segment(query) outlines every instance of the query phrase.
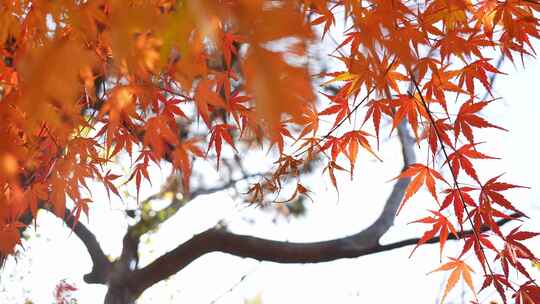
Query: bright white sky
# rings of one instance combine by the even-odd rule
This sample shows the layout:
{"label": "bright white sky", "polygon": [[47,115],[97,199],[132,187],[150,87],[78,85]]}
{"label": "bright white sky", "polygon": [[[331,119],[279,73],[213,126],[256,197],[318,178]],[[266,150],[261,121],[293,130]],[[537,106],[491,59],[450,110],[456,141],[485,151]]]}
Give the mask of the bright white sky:
{"label": "bright white sky", "polygon": [[[260,293],[264,303],[436,303],[444,288],[445,273],[425,275],[439,265],[438,245],[426,245],[418,249],[412,258],[408,258],[413,247],[409,247],[363,257],[310,265],[287,265],[243,259],[219,253],[213,253],[200,258],[169,280],[160,283],[145,292],[138,303],[210,303],[219,296],[218,304],[237,304]],[[141,263],[145,264],[189,238],[194,234],[214,225],[219,220],[225,218],[234,232],[288,241],[315,241],[343,236],[359,231],[377,217],[393,183],[386,182],[397,175],[401,167],[401,158],[397,139],[391,138],[382,145],[380,156],[385,160],[382,164],[367,158],[359,158],[354,182],[344,175],[341,181],[339,202],[326,177],[315,180],[311,189],[321,189],[313,195],[315,203],[310,205],[307,217],[289,221],[281,220],[277,225],[272,222],[273,217],[251,208],[244,209],[224,193],[201,197],[187,206],[141,246],[143,251]],[[540,61],[529,60],[524,69],[505,62],[502,70],[510,75],[497,77],[495,94],[504,98],[488,108],[483,114],[510,131],[506,133],[491,129],[483,139],[489,142],[480,146],[480,150],[492,156],[503,157],[501,161],[482,161],[483,179],[505,172],[504,180],[533,188],[529,190],[508,191],[507,195],[519,209],[526,211],[531,218],[524,226],[527,230],[540,231],[540,166],[538,160],[540,145],[538,138],[540,110],[537,91]],[[40,226],[28,242],[24,242],[26,248],[16,265],[13,259],[9,260],[1,276],[0,289],[0,303],[23,303],[26,298],[38,303],[52,303],[54,286],[63,278],[75,284],[79,290],[75,294],[80,304],[102,303],[105,290],[105,286],[85,284],[81,277],[91,269],[89,256],[80,241],[56,218],[43,212],[38,219]],[[114,200],[109,204],[104,193],[94,192],[95,202],[89,221],[82,220],[96,235],[106,253],[117,257],[126,225],[122,202]],[[406,225],[410,221],[426,215],[425,211],[432,200],[426,193],[416,195],[396,220],[396,224],[384,238],[385,243],[420,236],[426,228],[419,224]],[[461,303],[462,286],[458,286],[448,297],[456,303]],[[490,291],[485,291],[478,296],[482,304],[497,297]],[[448,241],[446,255],[453,255],[458,243]],[[529,244],[540,254],[540,243],[536,240]],[[160,174],[155,172],[153,185],[160,185]],[[256,218],[256,224],[250,224],[242,218]],[[232,290],[228,292],[246,273],[247,277]],[[212,166],[208,166],[209,175],[217,174]],[[154,191],[148,188],[141,196],[150,195]],[[475,286],[480,286],[482,280],[479,275]],[[539,279],[540,272],[532,271]]]}

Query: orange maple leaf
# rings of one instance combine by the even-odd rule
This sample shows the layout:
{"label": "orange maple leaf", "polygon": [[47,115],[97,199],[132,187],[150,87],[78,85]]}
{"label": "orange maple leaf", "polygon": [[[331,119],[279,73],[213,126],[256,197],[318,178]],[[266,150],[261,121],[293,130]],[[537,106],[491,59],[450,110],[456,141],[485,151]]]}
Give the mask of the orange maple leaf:
{"label": "orange maple leaf", "polygon": [[435,184],[435,178],[447,183],[440,173],[432,169],[425,165],[416,163],[411,165],[404,171],[398,176],[391,180],[406,178],[410,178],[415,176],[409,184],[405,192],[403,200],[398,209],[397,213],[398,215],[405,204],[420,188],[424,183],[437,202],[438,200],[436,193]]}
{"label": "orange maple leaf", "polygon": [[205,80],[201,80],[196,89],[193,99],[196,105],[197,110],[202,119],[209,128],[211,126],[210,119],[210,112],[209,105],[221,107],[226,107],[221,97],[212,89],[214,82],[208,79],[203,79]]}
{"label": "orange maple leaf", "polygon": [[424,233],[413,250],[410,255],[411,256],[418,247],[433,238],[439,233],[440,241],[439,240],[440,250],[440,256],[442,256],[443,249],[449,234],[451,233],[457,238],[458,236],[457,231],[447,217],[446,217],[439,212],[430,210],[430,211],[434,216],[427,217],[411,222],[412,223],[419,223],[432,224],[432,229]]}
{"label": "orange maple leaf", "polygon": [[445,299],[449,292],[453,289],[461,276],[463,278],[466,284],[471,290],[474,294],[476,299],[476,294],[472,278],[471,273],[474,273],[473,269],[463,261],[457,258],[450,258],[451,261],[446,263],[442,265],[438,268],[430,272],[431,273],[441,271],[446,271],[453,270],[448,278],[447,283],[443,297],[440,303],[443,303]]}

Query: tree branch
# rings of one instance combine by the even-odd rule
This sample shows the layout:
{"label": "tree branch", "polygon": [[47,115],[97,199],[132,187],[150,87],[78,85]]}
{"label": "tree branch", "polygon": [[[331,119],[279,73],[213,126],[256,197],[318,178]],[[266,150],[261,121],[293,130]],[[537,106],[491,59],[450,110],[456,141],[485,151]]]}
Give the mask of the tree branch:
{"label": "tree branch", "polygon": [[[413,238],[383,245],[377,244],[368,239],[364,239],[365,246],[359,246],[350,242],[351,237],[311,243],[296,243],[270,240],[246,235],[238,235],[222,229],[212,228],[200,234],[196,235],[191,239],[165,254],[144,268],[133,272],[128,281],[131,291],[138,295],[154,284],[176,273],[204,254],[217,251],[245,258],[251,258],[261,261],[269,261],[281,263],[314,263],[325,262],[345,258],[354,258],[416,244],[420,238]],[[497,221],[499,227],[522,216],[521,214],[511,214],[510,218]],[[459,238],[473,234],[473,230],[468,230],[458,233]],[[440,238],[436,236],[425,243],[438,243]],[[454,235],[449,235],[448,240],[457,239]],[[489,227],[482,227],[481,232],[488,231]]]}
{"label": "tree branch", "polygon": [[259,177],[267,175],[269,173],[254,173],[252,174],[246,174],[240,178],[236,179],[231,179],[227,182],[220,185],[214,187],[204,188],[200,188],[193,191],[190,198],[191,200],[197,197],[197,196],[211,194],[228,189],[236,185],[237,182],[243,181],[247,179],[255,177]]}
{"label": "tree branch", "polygon": [[[213,251],[219,251],[232,254],[241,257],[249,257],[254,259],[284,263],[311,263],[329,261],[342,258],[352,258],[376,252],[381,248],[386,248],[379,244],[379,240],[393,224],[396,212],[404,194],[405,190],[409,183],[409,179],[400,179],[395,183],[392,191],[384,206],[383,210],[375,222],[364,230],[350,236],[329,241],[310,243],[292,243],[268,240],[247,236],[233,234],[222,229],[211,229],[193,237],[192,239],[159,258],[145,268],[135,271],[129,280],[133,293],[139,294],[152,285],[182,269],[200,256]],[[403,164],[403,169],[414,163],[416,158],[413,147],[414,141],[409,134],[405,122],[398,125],[398,137],[402,146]]]}
{"label": "tree branch", "polygon": [[[46,202],[41,202],[37,208],[46,210],[61,219],[68,227],[72,228],[73,233],[80,239],[86,248],[89,254],[93,264],[92,271],[84,276],[85,283],[94,284],[106,284],[108,276],[111,270],[112,263],[108,260],[94,234],[83,224],[79,221],[74,227],[75,219],[70,210],[66,208],[63,218],[57,215]],[[30,225],[34,218],[30,210],[27,210],[19,219],[25,226],[19,229],[19,233],[22,234],[25,229]]]}
{"label": "tree branch", "polygon": [[[410,182],[410,178],[398,179],[393,187],[392,191],[385,204],[381,213],[374,223],[362,232],[360,232],[368,235],[378,241],[379,241],[382,236],[393,226],[396,213],[403,198],[404,193]],[[406,121],[402,121],[397,127],[399,140],[402,148],[403,166],[402,171],[404,170],[412,164],[416,162],[416,158],[414,150],[414,139],[409,133],[406,125]]]}
{"label": "tree branch", "polygon": [[[106,284],[109,273],[111,269],[112,263],[108,260],[94,234],[83,224],[79,221],[75,226],[75,219],[70,210],[66,209],[64,216],[61,218],[68,227],[73,227],[73,233],[82,241],[90,256],[93,264],[92,271],[84,276],[85,283],[93,284]],[[48,208],[42,208],[44,209],[56,215],[53,211]]]}

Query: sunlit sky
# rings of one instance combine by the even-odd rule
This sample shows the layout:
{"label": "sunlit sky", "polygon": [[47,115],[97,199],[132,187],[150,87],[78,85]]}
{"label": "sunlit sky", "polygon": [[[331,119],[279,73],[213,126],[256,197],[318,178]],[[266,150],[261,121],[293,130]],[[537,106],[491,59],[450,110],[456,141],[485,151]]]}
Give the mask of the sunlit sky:
{"label": "sunlit sky", "polygon": [[[226,254],[214,253],[203,256],[169,279],[147,290],[137,303],[243,303],[245,299],[261,294],[264,303],[436,303],[442,294],[446,277],[444,273],[426,275],[440,264],[438,245],[421,246],[410,259],[411,246],[391,251],[358,258],[317,264],[287,265],[243,259]],[[235,202],[226,191],[197,198],[142,243],[141,266],[224,218],[233,232],[280,240],[299,241],[315,241],[341,237],[361,230],[377,217],[392,186],[390,179],[396,176],[401,168],[400,146],[394,137],[385,137],[380,154],[385,163],[379,163],[368,157],[359,158],[354,181],[346,175],[340,176],[340,201],[327,178],[313,178],[312,184],[314,203],[309,203],[307,216],[297,219],[280,219],[275,223],[274,216]],[[505,181],[531,187],[531,190],[514,190],[506,193],[519,209],[526,211],[531,218],[523,225],[526,230],[540,231],[540,165],[538,159],[540,144],[538,139],[540,110],[537,88],[540,71],[540,60],[527,60],[524,69],[519,62],[516,66],[506,61],[501,69],[508,74],[496,78],[494,95],[502,97],[483,112],[485,116],[511,131],[505,132],[494,130],[482,133],[480,150],[503,159],[498,161],[481,161],[481,171],[484,179],[503,173]],[[80,289],[74,294],[80,304],[102,303],[107,287],[100,285],[88,285],[83,282],[82,276],[91,270],[91,261],[82,243],[56,217],[44,212],[38,218],[39,229],[30,231],[30,241],[24,241],[25,248],[16,264],[12,258],[7,263],[1,277],[0,288],[0,303],[24,303],[25,298],[37,303],[52,303],[54,286],[64,278]],[[91,209],[89,220],[82,220],[95,233],[105,252],[111,256],[117,256],[120,252],[121,240],[127,224],[123,211],[125,203],[113,198],[110,204],[99,186],[93,194],[96,202]],[[396,224],[383,238],[384,243],[420,236],[427,227],[407,222],[426,215],[426,209],[433,208],[431,198],[424,193],[418,193],[396,220]],[[458,286],[447,298],[455,303],[461,303],[463,286]],[[479,294],[480,303],[487,303],[489,299],[498,299],[491,289]],[[455,255],[459,243],[450,241],[443,257]],[[165,178],[156,170],[152,174],[153,184],[158,187]],[[208,178],[218,177],[214,164],[208,164]],[[536,240],[528,243],[539,254],[540,242]],[[143,197],[156,191],[148,186],[142,192]],[[481,285],[481,275],[477,272],[476,287]],[[468,291],[464,296],[465,301],[472,299]],[[253,218],[255,223],[248,222],[245,218]],[[539,279],[540,272],[532,272]]]}

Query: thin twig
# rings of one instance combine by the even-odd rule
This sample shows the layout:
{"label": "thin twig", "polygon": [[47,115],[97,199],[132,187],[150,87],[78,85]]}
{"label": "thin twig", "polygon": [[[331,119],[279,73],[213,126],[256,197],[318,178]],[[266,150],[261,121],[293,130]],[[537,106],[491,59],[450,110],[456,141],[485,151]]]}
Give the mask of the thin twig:
{"label": "thin twig", "polygon": [[467,219],[471,225],[473,234],[476,240],[480,247],[483,257],[486,262],[487,267],[492,277],[494,275],[493,271],[485,253],[484,248],[481,243],[479,233],[473,228],[475,227],[465,202],[461,188],[458,183],[457,179],[457,175],[454,173],[454,169],[449,158],[446,148],[443,141],[441,137],[435,121],[430,111],[419,87],[413,75],[411,75],[411,79],[418,93],[422,103],[434,128],[437,138],[441,146],[441,149],[445,157],[447,166],[449,167],[453,180],[454,186],[458,191],[459,196],[464,209],[467,215]]}
{"label": "thin twig", "polygon": [[218,302],[220,300],[227,294],[231,293],[235,289],[243,282],[252,274],[256,271],[260,264],[259,262],[255,267],[250,270],[240,277],[241,278],[227,290],[223,293],[218,296],[212,300],[209,304],[214,304]]}

